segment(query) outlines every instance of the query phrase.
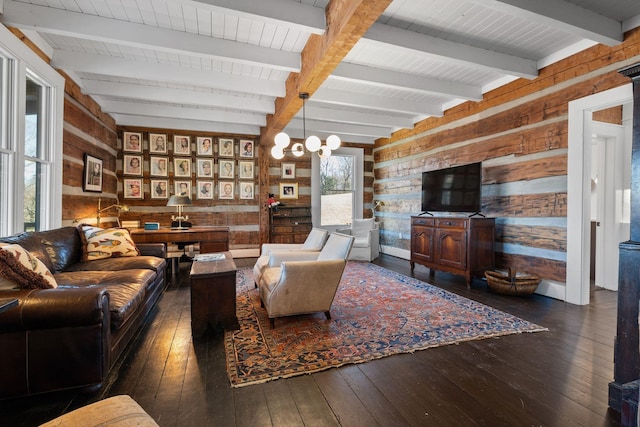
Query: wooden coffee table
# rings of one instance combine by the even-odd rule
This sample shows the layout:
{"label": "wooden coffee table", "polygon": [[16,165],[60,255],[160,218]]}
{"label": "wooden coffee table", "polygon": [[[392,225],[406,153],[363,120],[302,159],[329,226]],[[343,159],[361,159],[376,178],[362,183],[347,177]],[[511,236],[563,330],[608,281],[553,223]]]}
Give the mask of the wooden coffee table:
{"label": "wooden coffee table", "polygon": [[218,254],[204,254],[199,257],[208,256],[212,257],[219,256],[224,258],[217,260],[198,260],[198,256],[193,261],[190,273],[191,295],[191,323],[193,336],[203,335],[209,324],[214,330],[218,325],[227,330],[239,329],[239,324],[236,315],[236,266],[230,252],[222,252]]}

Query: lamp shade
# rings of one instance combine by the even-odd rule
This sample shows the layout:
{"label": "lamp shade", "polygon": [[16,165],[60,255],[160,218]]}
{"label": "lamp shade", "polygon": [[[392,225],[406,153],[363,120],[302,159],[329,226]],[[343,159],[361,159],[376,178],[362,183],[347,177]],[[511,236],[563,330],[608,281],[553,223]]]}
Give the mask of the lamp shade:
{"label": "lamp shade", "polygon": [[190,205],[192,204],[191,200],[188,196],[172,195],[169,199],[167,203],[167,206],[179,206]]}

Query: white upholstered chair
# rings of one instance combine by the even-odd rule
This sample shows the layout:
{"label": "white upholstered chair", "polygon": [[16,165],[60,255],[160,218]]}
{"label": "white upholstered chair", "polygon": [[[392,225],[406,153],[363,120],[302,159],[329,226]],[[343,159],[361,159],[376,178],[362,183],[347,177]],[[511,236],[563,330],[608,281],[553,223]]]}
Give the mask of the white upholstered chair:
{"label": "white upholstered chair", "polygon": [[261,253],[254,266],[253,270],[254,282],[256,286],[260,283],[260,278],[269,261],[269,254],[273,251],[296,251],[319,252],[323,247],[327,239],[329,234],[327,230],[313,227],[303,244],[266,243],[261,246]]}
{"label": "white upholstered chair", "polygon": [[279,317],[318,312],[324,312],[327,319],[330,319],[330,309],[337,290],[351,249],[354,241],[354,237],[336,233],[331,233],[321,252],[313,252],[272,251],[270,255],[269,264],[262,274],[259,285],[261,301],[267,312],[273,328],[275,323],[274,318]]}
{"label": "white upholstered chair", "polygon": [[379,256],[379,232],[378,223],[372,218],[367,219],[354,219],[350,228],[336,230],[340,233],[352,235],[355,239],[349,259],[354,260],[371,261],[375,259]]}

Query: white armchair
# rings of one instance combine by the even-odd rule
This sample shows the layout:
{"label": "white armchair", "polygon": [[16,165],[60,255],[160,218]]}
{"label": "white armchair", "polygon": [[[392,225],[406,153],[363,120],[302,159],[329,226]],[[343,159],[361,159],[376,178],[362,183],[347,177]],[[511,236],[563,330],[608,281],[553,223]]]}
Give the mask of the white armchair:
{"label": "white armchair", "polygon": [[349,259],[354,260],[371,261],[375,259],[379,256],[379,232],[378,223],[372,218],[367,219],[355,219],[352,221],[351,228],[337,230],[337,232],[355,237],[355,239]]}
{"label": "white armchair", "polygon": [[330,309],[341,279],[349,253],[355,239],[351,236],[336,233],[332,233],[321,251],[313,252],[271,251],[269,258],[269,264],[261,276],[259,287],[262,304],[265,308],[271,321],[271,327],[275,326],[275,318],[286,316],[318,312],[324,312],[327,319],[331,318]]}
{"label": "white armchair", "polygon": [[273,251],[281,251],[285,250],[290,251],[296,251],[319,252],[323,247],[327,239],[329,234],[327,230],[313,227],[303,244],[268,243],[262,244],[261,253],[255,264],[253,269],[254,283],[258,285],[263,272],[267,266],[269,261],[269,254]]}

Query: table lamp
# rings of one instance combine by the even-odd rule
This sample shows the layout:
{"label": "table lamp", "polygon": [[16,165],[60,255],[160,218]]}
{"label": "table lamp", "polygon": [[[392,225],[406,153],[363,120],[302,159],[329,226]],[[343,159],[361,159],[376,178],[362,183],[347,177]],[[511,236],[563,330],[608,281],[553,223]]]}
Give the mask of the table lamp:
{"label": "table lamp", "polygon": [[182,221],[186,221],[189,219],[188,216],[183,216],[183,209],[184,205],[192,205],[191,199],[187,196],[175,195],[171,195],[167,203],[167,206],[177,206],[178,210],[178,215],[176,216],[172,215],[172,221],[178,221],[178,227],[172,227],[172,229],[176,229],[180,230],[185,229],[189,228],[182,225]]}

